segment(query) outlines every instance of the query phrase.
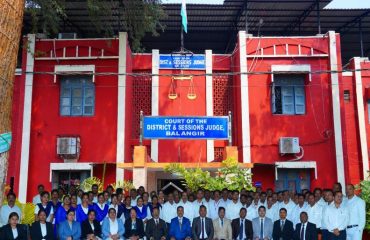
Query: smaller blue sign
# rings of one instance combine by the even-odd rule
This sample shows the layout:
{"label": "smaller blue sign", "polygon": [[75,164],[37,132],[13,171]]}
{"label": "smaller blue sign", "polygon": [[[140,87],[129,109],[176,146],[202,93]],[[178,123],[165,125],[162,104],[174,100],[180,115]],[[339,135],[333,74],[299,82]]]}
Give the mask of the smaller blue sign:
{"label": "smaller blue sign", "polygon": [[162,54],[164,55],[160,55],[159,64],[159,68],[162,69],[187,69],[200,70],[204,70],[205,68],[205,55],[201,54],[193,55],[180,55]]}
{"label": "smaller blue sign", "polygon": [[228,139],[228,124],[229,124],[227,116],[223,117],[196,117],[163,116],[159,117],[143,117],[143,138],[150,139],[221,139]]}
{"label": "smaller blue sign", "polygon": [[7,132],[9,133],[0,134],[0,153],[6,152],[9,151],[11,144],[12,139],[12,135],[11,132]]}

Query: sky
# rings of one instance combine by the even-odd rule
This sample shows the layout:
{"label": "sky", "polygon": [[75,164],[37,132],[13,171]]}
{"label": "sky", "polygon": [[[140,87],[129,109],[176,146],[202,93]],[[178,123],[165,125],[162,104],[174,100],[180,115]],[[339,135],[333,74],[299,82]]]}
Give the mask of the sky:
{"label": "sky", "polygon": [[[349,9],[354,9],[369,8],[370,10],[370,0],[333,0],[332,2],[328,4],[325,8],[330,9],[342,9],[340,8]],[[194,3],[197,4],[223,4],[223,0],[186,0],[186,3],[190,4]],[[181,0],[162,0],[163,3],[180,3],[183,1]]]}

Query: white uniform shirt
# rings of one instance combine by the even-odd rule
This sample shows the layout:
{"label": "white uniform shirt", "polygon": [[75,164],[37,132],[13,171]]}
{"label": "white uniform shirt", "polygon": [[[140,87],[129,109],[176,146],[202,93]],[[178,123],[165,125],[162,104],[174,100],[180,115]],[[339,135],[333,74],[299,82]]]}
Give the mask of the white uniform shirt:
{"label": "white uniform shirt", "polygon": [[307,212],[307,206],[305,202],[301,208],[299,205],[296,205],[293,209],[291,217],[292,219],[294,229],[296,225],[296,224],[300,223],[300,216],[301,212]]}
{"label": "white uniform shirt", "polygon": [[258,209],[260,205],[259,204],[255,205],[253,202],[247,209],[247,217],[246,217],[247,219],[252,221],[254,218],[258,217]]}
{"label": "white uniform shirt", "polygon": [[1,207],[0,214],[0,226],[6,225],[8,223],[9,215],[13,212],[15,212],[19,215],[20,221],[22,217],[21,211],[19,207],[15,205],[12,207],[11,207],[8,205],[4,205]]}
{"label": "white uniform shirt", "polygon": [[208,216],[213,220],[218,218],[218,213],[219,207],[224,207],[226,211],[226,206],[222,200],[218,200],[217,202],[213,200],[213,201],[209,203],[209,211],[208,209],[207,213],[209,212]]}
{"label": "white uniform shirt", "polygon": [[41,232],[41,233],[43,237],[46,236],[47,232],[46,224],[44,224],[40,222]]}
{"label": "white uniform shirt", "polygon": [[292,200],[288,200],[290,201],[286,204],[285,205],[284,201],[279,204],[279,208],[278,210],[279,212],[281,208],[285,208],[287,211],[287,216],[286,218],[291,221],[293,221],[292,216],[293,218],[293,209],[294,209],[296,205]]}
{"label": "white uniform shirt", "polygon": [[271,207],[271,208],[266,207],[266,217],[270,218],[271,219],[273,223],[277,220],[279,219],[279,213],[277,209],[277,204],[273,204]]}
{"label": "white uniform shirt", "polygon": [[231,220],[238,218],[239,218],[240,214],[240,210],[242,207],[242,205],[238,200],[237,203],[235,203],[232,201],[228,203],[226,209],[226,218],[230,219]]}
{"label": "white uniform shirt", "polygon": [[324,217],[326,214],[326,210],[327,212],[328,207],[334,204],[334,202],[329,203],[331,204],[327,204],[323,207],[322,212],[322,216],[323,216],[322,218],[321,229],[326,229],[327,231],[327,228]]}
{"label": "white uniform shirt", "polygon": [[206,207],[207,211],[207,217],[209,217],[209,207],[208,202],[204,199],[201,201],[199,202],[197,199],[192,203],[193,205],[194,215],[193,213],[194,218],[197,217],[199,217],[199,210],[200,206],[204,205]]}
{"label": "white uniform shirt", "polygon": [[176,217],[177,215],[177,205],[174,201],[172,204],[170,202],[166,202],[162,207],[162,211],[160,211],[160,218],[164,220],[166,223],[170,223],[172,219]]}
{"label": "white uniform shirt", "polygon": [[41,198],[40,194],[38,194],[34,196],[32,202],[34,205],[39,204],[37,203],[41,203]]}
{"label": "white uniform shirt", "polygon": [[110,234],[113,235],[118,233],[118,223],[116,218],[115,221],[112,221],[109,217],[109,224],[110,230]]}
{"label": "white uniform shirt", "polygon": [[328,205],[326,201],[322,198],[320,198],[320,200],[316,203],[323,207],[327,206]]}
{"label": "white uniform shirt", "polygon": [[306,211],[308,215],[308,221],[316,225],[316,228],[321,228],[322,222],[323,207],[317,203],[316,203],[311,207],[312,206],[308,205]]}
{"label": "white uniform shirt", "polygon": [[333,232],[334,229],[338,229],[341,231],[346,229],[348,225],[349,219],[349,213],[347,207],[345,207],[343,203],[337,208],[334,204],[327,207],[325,213],[324,217],[324,221],[325,225],[329,232]]}
{"label": "white uniform shirt", "polygon": [[365,201],[360,198],[356,196],[351,197],[353,198],[347,200],[347,204],[346,205],[348,209],[349,213],[349,220],[348,224],[349,226],[358,225],[358,228],[362,230],[363,230],[365,226],[366,216]]}

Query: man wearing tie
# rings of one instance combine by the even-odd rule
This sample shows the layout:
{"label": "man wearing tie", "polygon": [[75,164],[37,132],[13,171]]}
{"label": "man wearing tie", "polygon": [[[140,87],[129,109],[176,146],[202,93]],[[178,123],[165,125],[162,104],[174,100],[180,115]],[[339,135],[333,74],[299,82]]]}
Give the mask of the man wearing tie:
{"label": "man wearing tie", "polygon": [[253,227],[253,239],[256,240],[268,240],[272,239],[272,235],[273,225],[272,220],[266,217],[266,209],[263,205],[258,208],[258,217],[253,219],[252,223]]}
{"label": "man wearing tie", "polygon": [[223,207],[219,207],[218,212],[218,216],[220,217],[214,220],[213,219],[214,235],[214,239],[217,240],[231,240],[232,238],[231,220],[225,218],[225,208]]}
{"label": "man wearing tie", "polygon": [[245,208],[241,208],[239,213],[240,217],[233,220],[232,221],[232,239],[237,240],[251,240],[253,237],[253,232],[252,223],[250,220],[246,219],[247,211]]}
{"label": "man wearing tie", "polygon": [[213,224],[211,219],[207,217],[207,208],[203,205],[202,204],[199,208],[199,217],[194,218],[192,225],[192,229],[193,237],[196,240],[213,240],[214,232]]}
{"label": "man wearing tie", "polygon": [[308,222],[308,214],[305,212],[301,212],[300,217],[300,223],[297,224],[295,229],[294,236],[294,240],[316,240],[318,239],[318,235],[316,227],[316,225],[312,223]]}
{"label": "man wearing tie", "polygon": [[293,223],[286,218],[287,214],[287,210],[285,208],[281,208],[279,211],[280,219],[274,222],[273,231],[273,235],[272,233],[273,239],[274,240],[290,240],[293,238],[293,234],[294,230],[293,227]]}
{"label": "man wearing tie", "polygon": [[189,219],[185,217],[184,216],[184,209],[182,206],[178,206],[180,207],[177,207],[177,217],[176,217],[171,220],[170,226],[169,235],[170,240],[191,240],[192,232]]}
{"label": "man wearing tie", "polygon": [[147,224],[146,225],[146,236],[148,240],[165,240],[167,236],[167,225],[165,221],[159,218],[159,209],[158,207],[154,207],[152,211],[152,218],[148,220]]}

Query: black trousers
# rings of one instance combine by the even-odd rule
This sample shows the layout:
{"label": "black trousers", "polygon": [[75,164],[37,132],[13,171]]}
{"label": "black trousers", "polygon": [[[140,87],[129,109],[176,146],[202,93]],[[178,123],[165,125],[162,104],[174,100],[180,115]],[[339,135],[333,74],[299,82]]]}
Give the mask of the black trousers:
{"label": "black trousers", "polygon": [[341,232],[340,230],[340,235],[338,236],[334,235],[334,233],[329,232],[329,240],[346,240],[346,230],[342,230]]}

